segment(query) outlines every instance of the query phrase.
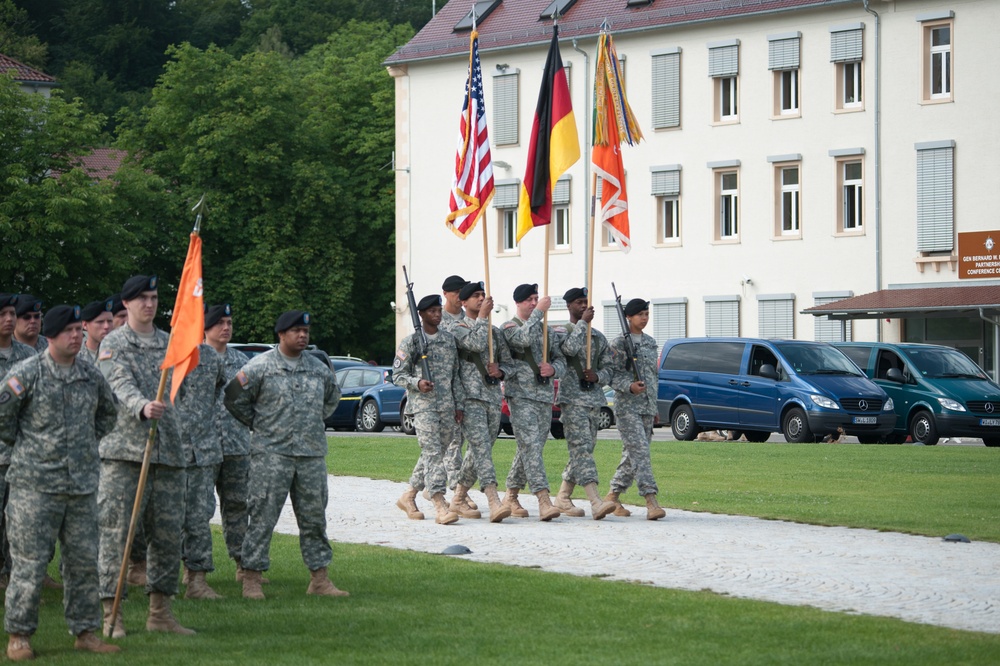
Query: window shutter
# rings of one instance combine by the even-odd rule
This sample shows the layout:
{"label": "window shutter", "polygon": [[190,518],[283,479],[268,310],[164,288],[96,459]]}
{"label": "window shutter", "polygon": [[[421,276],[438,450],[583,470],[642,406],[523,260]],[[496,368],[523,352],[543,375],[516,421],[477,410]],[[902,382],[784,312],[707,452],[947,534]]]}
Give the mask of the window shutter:
{"label": "window shutter", "polygon": [[514,73],[494,76],[494,107],[492,132],[494,144],[498,145],[517,144],[519,139],[518,114],[518,89],[519,73]]}
{"label": "window shutter", "polygon": [[715,78],[736,76],[739,72],[739,67],[738,44],[723,45],[725,46],[709,47],[709,76]]}
{"label": "window shutter", "polygon": [[769,70],[791,70],[800,68],[800,37],[793,37],[791,38],[777,39],[769,40]]}
{"label": "window shutter", "polygon": [[652,59],[652,122],[654,128],[680,127],[680,53],[668,53],[670,54],[655,55]]}
{"label": "window shutter", "polygon": [[605,335],[610,341],[622,334],[621,328],[616,310],[615,304],[607,305],[606,303],[603,307],[604,323],[603,331]]}
{"label": "window shutter", "polygon": [[[833,320],[826,316],[815,317],[814,329],[814,339],[819,342],[843,342],[852,340],[852,320],[844,322]],[[814,305],[822,305],[842,300],[854,295],[851,293],[843,296],[819,297],[814,297]]]}
{"label": "window shutter", "polygon": [[917,151],[917,250],[923,252],[950,251],[954,247],[953,147],[942,147]]}
{"label": "window shutter", "polygon": [[863,60],[863,30],[859,28],[845,30],[831,31],[831,62],[857,62]]}
{"label": "window shutter", "polygon": [[651,305],[653,322],[653,335],[659,348],[669,340],[686,336],[687,327],[686,316],[686,302],[677,302],[675,303],[655,303]]}
{"label": "window shutter", "polygon": [[680,170],[662,170],[652,172],[651,194],[654,196],[680,196]]}
{"label": "window shutter", "polygon": [[492,201],[495,208],[518,208],[520,183],[516,181],[511,183],[499,183],[495,184],[494,196]]}
{"label": "window shutter", "polygon": [[716,300],[705,302],[706,310],[705,333],[706,337],[734,337],[739,336],[739,300]]}
{"label": "window shutter", "polygon": [[570,203],[570,184],[571,180],[569,176],[564,176],[558,179],[553,194],[552,203],[555,205],[564,205]]}
{"label": "window shutter", "polygon": [[759,337],[767,339],[794,339],[794,298],[781,298],[779,299],[758,300]]}

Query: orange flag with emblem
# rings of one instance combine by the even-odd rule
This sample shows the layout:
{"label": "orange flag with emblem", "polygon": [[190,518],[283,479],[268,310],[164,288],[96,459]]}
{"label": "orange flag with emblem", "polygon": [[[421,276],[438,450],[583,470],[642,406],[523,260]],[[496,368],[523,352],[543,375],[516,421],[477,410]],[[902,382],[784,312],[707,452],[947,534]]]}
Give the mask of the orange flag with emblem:
{"label": "orange flag with emblem", "polygon": [[171,337],[161,369],[174,368],[171,383],[170,397],[173,402],[183,380],[198,364],[200,359],[198,347],[204,339],[204,310],[202,272],[202,242],[198,233],[192,233],[171,322]]}

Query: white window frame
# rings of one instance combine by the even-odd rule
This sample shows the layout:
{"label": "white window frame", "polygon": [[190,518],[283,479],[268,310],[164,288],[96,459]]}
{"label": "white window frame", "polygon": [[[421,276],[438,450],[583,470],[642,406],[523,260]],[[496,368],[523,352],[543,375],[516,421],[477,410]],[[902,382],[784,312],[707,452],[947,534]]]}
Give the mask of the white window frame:
{"label": "white window frame", "polygon": [[517,230],[517,208],[502,208],[498,210],[499,216],[500,244],[498,245],[500,254],[505,255],[518,255],[520,249],[516,238]]}
{"label": "white window frame", "polygon": [[549,225],[551,228],[551,236],[550,253],[566,253],[571,252],[571,236],[570,213],[570,206],[566,204],[564,205],[553,205],[553,222]]}
{"label": "white window frame", "polygon": [[718,77],[716,89],[718,114],[716,120],[721,123],[731,123],[739,120],[739,98],[738,76],[731,76],[727,77]]}
{"label": "white window frame", "polygon": [[[738,241],[740,237],[739,232],[739,169],[719,170],[716,177],[717,194],[717,224],[716,231],[717,239],[723,241]],[[735,185],[727,189],[726,178],[735,178]]]}
{"label": "white window frame", "polygon": [[784,116],[800,116],[799,94],[799,69],[779,70],[775,74],[776,85],[778,86],[778,91],[779,115]]}
{"label": "white window frame", "polygon": [[[864,230],[864,164],[861,158],[840,160],[838,164],[840,211],[839,230],[844,233],[856,233]],[[858,178],[848,178],[848,168],[856,166],[862,172]]]}
{"label": "white window frame", "polygon": [[[928,87],[930,99],[950,99],[952,95],[951,86],[952,41],[951,36],[953,30],[951,24],[941,24],[928,27],[928,49],[929,53],[928,70]],[[934,45],[934,36],[941,30],[946,30],[948,38],[947,44]],[[940,90],[935,89],[935,82],[940,84]]]}
{"label": "white window frame", "polygon": [[839,108],[843,110],[854,110],[863,108],[863,64],[862,61],[837,63],[839,81],[838,94],[840,104]]}
{"label": "white window frame", "polygon": [[[778,165],[775,170],[779,198],[778,209],[779,213],[778,220],[778,227],[779,235],[785,237],[801,237],[801,163],[796,163]],[[795,184],[785,183],[785,174],[795,170]],[[790,210],[786,203],[790,199],[791,204]]]}
{"label": "white window frame", "polygon": [[[680,209],[679,196],[657,196],[657,209],[658,243],[662,245],[680,245],[681,241]],[[668,229],[668,221],[672,227]]]}

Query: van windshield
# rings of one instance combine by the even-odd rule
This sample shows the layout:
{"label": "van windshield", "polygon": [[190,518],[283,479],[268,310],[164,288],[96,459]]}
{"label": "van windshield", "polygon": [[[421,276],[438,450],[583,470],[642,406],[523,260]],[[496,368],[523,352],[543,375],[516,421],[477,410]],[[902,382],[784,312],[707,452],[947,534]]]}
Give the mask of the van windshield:
{"label": "van windshield", "polygon": [[907,356],[923,377],[931,378],[952,378],[987,379],[985,373],[973,362],[966,356],[957,350],[933,348],[913,348],[903,350]]}
{"label": "van windshield", "polygon": [[785,343],[774,343],[776,347],[790,364],[796,373],[802,375],[824,374],[862,376],[857,367],[840,351],[833,347],[817,344]]}

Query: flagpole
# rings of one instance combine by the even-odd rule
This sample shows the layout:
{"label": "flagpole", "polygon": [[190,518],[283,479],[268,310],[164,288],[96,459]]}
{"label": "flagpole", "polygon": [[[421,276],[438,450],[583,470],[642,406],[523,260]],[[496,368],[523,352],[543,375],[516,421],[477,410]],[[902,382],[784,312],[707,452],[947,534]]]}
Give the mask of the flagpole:
{"label": "flagpole", "polygon": [[[487,296],[491,295],[489,261],[488,236],[486,220],[484,218],[481,223],[483,234],[484,281],[485,292]],[[492,307],[488,315],[488,352],[489,362],[494,362],[493,341],[492,316]]]}
{"label": "flagpole", "polygon": [[[597,174],[592,172],[591,194],[590,228],[589,231],[590,235],[586,270],[588,279],[587,290],[587,303],[588,307],[592,307],[594,252],[596,238],[595,223],[596,196],[597,188]],[[588,321],[587,326],[586,351],[586,369],[591,369],[592,339],[592,321]]]}

